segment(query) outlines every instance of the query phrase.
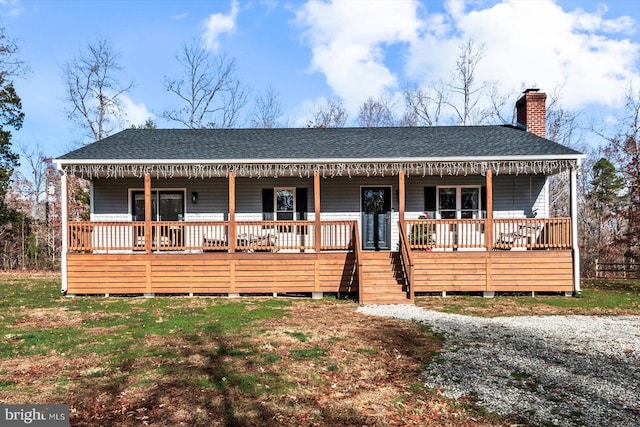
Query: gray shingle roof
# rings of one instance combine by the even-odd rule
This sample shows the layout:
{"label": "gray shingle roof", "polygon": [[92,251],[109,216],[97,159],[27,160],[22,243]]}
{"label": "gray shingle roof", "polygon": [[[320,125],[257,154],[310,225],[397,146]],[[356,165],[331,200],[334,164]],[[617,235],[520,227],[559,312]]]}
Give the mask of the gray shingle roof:
{"label": "gray shingle roof", "polygon": [[344,128],[233,129],[128,129],[97,142],[90,144],[59,157],[65,163],[71,163],[75,160],[89,161],[122,160],[142,161],[147,160],[195,160],[219,162],[227,160],[275,160],[281,159],[312,160],[337,159],[383,159],[391,161],[395,159],[423,159],[519,157],[554,156],[575,158],[581,156],[579,152],[512,126],[444,126],[440,127]]}

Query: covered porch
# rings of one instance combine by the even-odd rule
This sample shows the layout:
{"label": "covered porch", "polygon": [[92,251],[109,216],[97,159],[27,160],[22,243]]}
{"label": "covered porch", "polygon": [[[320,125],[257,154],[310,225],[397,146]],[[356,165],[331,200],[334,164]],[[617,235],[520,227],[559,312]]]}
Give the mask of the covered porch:
{"label": "covered porch", "polygon": [[[237,295],[307,293],[317,298],[324,293],[356,293],[361,303],[412,302],[416,293],[481,292],[490,297],[495,292],[573,292],[579,290],[579,274],[575,243],[575,222],[568,218],[496,218],[493,202],[493,169],[482,169],[486,204],[479,218],[415,218],[415,213],[407,212],[407,173],[400,165],[390,174],[396,185],[397,212],[385,213],[392,223],[390,250],[374,251],[363,250],[363,221],[359,218],[328,220],[321,201],[323,178],[329,178],[320,169],[313,172],[313,209],[310,220],[238,220],[236,210],[236,171],[230,170],[226,174],[228,189],[228,212],[219,213],[225,220],[205,221],[192,220],[164,221],[153,220],[151,214],[152,190],[150,173],[143,174],[145,214],[144,221],[69,221],[65,214],[63,278],[66,293],[70,295],[93,294],[136,294]],[[575,169],[571,169],[571,190],[575,194]],[[572,197],[571,213],[575,219],[576,205]],[[66,174],[63,178],[63,187],[66,192]]]}

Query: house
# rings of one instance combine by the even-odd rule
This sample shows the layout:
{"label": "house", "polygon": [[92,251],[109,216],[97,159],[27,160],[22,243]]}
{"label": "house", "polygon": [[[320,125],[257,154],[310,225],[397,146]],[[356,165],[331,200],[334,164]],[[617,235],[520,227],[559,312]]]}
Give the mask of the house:
{"label": "house", "polygon": [[[529,89],[517,103],[518,126],[444,126],[440,127],[153,130],[129,129],[61,156],[54,161],[63,174],[63,191],[67,192],[67,177],[71,175],[90,181],[90,221],[71,221],[64,197],[62,282],[66,294],[219,294],[310,293],[314,298],[326,293],[357,292],[360,302],[410,303],[417,292],[483,292],[487,297],[502,291],[575,293],[580,290],[576,217],[576,176],[583,154],[545,139],[545,94]],[[570,218],[552,218],[549,214],[549,177],[565,171],[571,190]]]}

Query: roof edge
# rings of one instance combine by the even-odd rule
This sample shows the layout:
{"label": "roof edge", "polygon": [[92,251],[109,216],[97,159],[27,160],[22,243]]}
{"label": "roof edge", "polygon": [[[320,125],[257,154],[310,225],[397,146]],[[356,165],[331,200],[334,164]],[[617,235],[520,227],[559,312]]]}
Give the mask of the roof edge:
{"label": "roof edge", "polygon": [[432,157],[418,158],[414,157],[398,158],[338,158],[316,159],[309,158],[267,159],[153,159],[67,159],[57,158],[52,161],[59,166],[75,164],[80,165],[94,164],[99,165],[126,165],[131,164],[150,165],[165,164],[169,165],[184,164],[209,164],[213,165],[236,164],[289,164],[296,163],[321,164],[334,163],[338,164],[347,163],[402,163],[425,162],[474,162],[507,161],[535,161],[558,160],[580,160],[586,158],[585,154],[578,153],[574,154],[550,155],[510,156],[474,157]]}

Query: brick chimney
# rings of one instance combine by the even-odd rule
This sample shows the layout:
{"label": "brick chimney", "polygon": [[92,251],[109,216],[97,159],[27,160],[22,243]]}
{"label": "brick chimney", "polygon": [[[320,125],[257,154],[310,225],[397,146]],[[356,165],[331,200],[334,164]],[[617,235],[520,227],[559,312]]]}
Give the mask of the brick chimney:
{"label": "brick chimney", "polygon": [[546,138],[546,94],[538,91],[540,89],[526,89],[522,97],[516,102],[517,118],[517,123],[524,126],[530,132],[543,138]]}

